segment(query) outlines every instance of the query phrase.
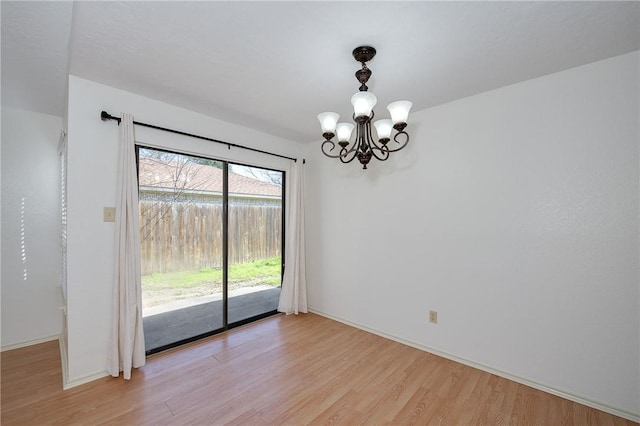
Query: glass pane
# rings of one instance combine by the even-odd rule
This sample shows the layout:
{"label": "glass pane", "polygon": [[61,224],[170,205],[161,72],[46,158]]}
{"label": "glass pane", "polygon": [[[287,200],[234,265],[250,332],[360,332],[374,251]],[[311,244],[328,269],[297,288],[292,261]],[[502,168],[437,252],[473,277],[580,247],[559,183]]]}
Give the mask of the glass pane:
{"label": "glass pane", "polygon": [[139,148],[139,191],[143,317],[146,348],[148,352],[219,329],[223,328],[222,277],[222,228],[223,212],[222,206],[223,162],[153,149]]}
{"label": "glass pane", "polygon": [[228,320],[230,324],[277,310],[280,291],[282,268],[282,201],[284,173],[260,168],[230,164],[229,169],[229,208],[228,233],[229,237],[228,278]]}

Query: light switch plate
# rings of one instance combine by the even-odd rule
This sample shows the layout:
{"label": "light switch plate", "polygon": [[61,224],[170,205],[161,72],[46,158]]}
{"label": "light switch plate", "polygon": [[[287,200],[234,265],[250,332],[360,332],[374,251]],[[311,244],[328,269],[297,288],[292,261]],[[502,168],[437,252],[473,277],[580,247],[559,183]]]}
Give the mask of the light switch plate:
{"label": "light switch plate", "polygon": [[106,222],[115,222],[115,207],[104,207],[103,212],[103,221]]}

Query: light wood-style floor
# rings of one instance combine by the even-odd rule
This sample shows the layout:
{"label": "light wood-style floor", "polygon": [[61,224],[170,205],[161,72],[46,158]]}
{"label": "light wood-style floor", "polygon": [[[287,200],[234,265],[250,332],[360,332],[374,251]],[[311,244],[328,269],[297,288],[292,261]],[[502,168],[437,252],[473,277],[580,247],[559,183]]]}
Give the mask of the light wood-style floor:
{"label": "light wood-style floor", "polygon": [[50,342],[1,353],[1,425],[81,424],[86,425],[109,424],[117,425],[152,424],[182,425],[191,424],[437,424],[470,425],[483,424],[526,425],[632,425],[636,424],[608,414],[371,334],[313,314],[297,316],[275,316],[181,348],[150,357],[145,367],[135,371],[131,381],[107,377],[63,392],[58,342]]}

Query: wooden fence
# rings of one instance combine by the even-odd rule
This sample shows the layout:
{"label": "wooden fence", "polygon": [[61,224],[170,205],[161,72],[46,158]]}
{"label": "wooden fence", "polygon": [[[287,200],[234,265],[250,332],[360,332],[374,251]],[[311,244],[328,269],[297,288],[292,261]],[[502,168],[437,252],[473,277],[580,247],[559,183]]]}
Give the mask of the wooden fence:
{"label": "wooden fence", "polygon": [[[142,200],[140,204],[141,251],[142,275],[183,270],[197,270],[222,266],[222,205],[218,203],[176,203],[156,200],[150,201]],[[240,204],[229,202],[229,264],[247,262],[281,255],[282,209],[279,201],[266,204]]]}

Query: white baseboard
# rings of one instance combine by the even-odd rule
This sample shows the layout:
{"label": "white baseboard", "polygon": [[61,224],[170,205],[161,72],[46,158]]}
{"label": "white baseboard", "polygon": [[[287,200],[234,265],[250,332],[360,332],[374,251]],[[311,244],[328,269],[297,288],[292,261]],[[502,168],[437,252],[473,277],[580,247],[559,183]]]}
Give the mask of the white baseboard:
{"label": "white baseboard", "polygon": [[90,375],[84,376],[78,379],[72,380],[74,381],[69,381],[67,377],[63,384],[63,390],[67,390],[77,386],[85,384],[95,380],[103,378],[109,376],[108,372],[102,371],[103,372],[98,372]]}
{"label": "white baseboard", "polygon": [[499,370],[450,354],[423,345],[418,343],[394,336],[366,326],[346,320],[316,309],[308,308],[309,312],[337,321],[342,323],[403,344],[475,368],[510,380],[554,395],[586,406],[594,408],[625,419],[640,423],[640,413],[635,413],[622,409],[617,408],[612,406],[564,391],[549,387],[531,380],[524,378]]}
{"label": "white baseboard", "polygon": [[47,342],[60,339],[60,334],[49,336],[41,338],[14,344],[2,346],[1,351],[2,352],[29,346],[33,345]]}
{"label": "white baseboard", "polygon": [[80,385],[108,376],[108,372],[100,372],[93,374],[71,381],[69,381],[68,367],[67,348],[62,336],[61,336],[59,341],[60,343],[60,351],[61,359],[62,377],[63,381],[62,384],[63,390],[67,390]]}
{"label": "white baseboard", "polygon": [[105,371],[85,376],[69,382],[68,375],[68,367],[66,346],[63,341],[63,336],[59,335],[55,335],[16,344],[8,345],[2,347],[2,352],[29,346],[41,343],[57,340],[59,341],[59,345],[61,360],[61,366],[63,383],[63,389],[65,390],[102,378],[110,375]]}

